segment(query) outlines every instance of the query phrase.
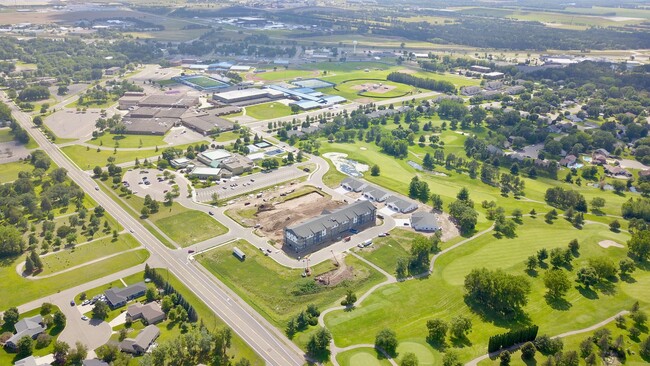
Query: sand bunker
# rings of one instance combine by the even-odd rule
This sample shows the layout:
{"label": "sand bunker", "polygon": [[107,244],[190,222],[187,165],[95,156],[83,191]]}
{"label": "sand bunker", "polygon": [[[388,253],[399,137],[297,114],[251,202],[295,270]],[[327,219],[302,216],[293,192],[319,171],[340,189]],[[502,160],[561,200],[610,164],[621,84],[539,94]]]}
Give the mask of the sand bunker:
{"label": "sand bunker", "polygon": [[600,246],[604,248],[615,247],[621,248],[625,247],[621,244],[611,240],[603,240],[598,243],[599,245]]}

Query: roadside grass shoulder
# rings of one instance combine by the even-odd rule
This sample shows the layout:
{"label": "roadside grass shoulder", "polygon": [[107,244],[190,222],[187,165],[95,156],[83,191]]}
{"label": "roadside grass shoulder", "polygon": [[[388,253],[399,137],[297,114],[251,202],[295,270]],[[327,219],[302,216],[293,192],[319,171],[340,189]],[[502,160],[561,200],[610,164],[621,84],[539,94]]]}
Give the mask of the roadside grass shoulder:
{"label": "roadside grass shoulder", "polygon": [[[234,291],[261,314],[280,329],[284,329],[287,321],[312,303],[322,310],[334,305],[338,305],[338,301],[343,297],[348,289],[361,293],[382,280],[383,276],[352,256],[346,256],[345,261],[346,265],[353,267],[354,273],[353,277],[334,287],[330,288],[314,283],[313,277],[336,268],[330,261],[312,267],[312,278],[302,278],[303,269],[289,269],[278,264],[270,258],[266,257],[256,248],[242,239],[233,243],[225,245],[197,256],[198,262],[206,268]],[[231,253],[235,245],[246,253],[246,260],[241,262]],[[306,292],[305,288],[312,289]]]}

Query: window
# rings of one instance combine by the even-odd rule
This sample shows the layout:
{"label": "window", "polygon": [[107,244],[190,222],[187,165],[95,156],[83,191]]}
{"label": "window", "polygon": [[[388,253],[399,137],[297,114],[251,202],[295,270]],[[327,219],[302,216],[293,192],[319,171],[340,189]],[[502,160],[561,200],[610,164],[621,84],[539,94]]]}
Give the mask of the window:
{"label": "window", "polygon": [[355,216],[353,219],[353,223],[357,223],[358,222],[358,218]]}
{"label": "window", "polygon": [[324,229],[321,233],[321,236],[324,236],[322,237],[326,236],[327,232],[326,228],[325,231]]}

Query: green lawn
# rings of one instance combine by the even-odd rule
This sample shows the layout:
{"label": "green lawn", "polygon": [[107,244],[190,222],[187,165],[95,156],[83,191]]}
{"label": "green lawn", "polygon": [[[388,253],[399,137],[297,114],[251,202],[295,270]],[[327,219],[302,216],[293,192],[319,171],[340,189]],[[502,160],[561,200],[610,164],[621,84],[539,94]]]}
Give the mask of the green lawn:
{"label": "green lawn", "polygon": [[246,114],[249,116],[259,120],[264,120],[282,117],[290,115],[292,114],[290,107],[278,102],[271,102],[269,103],[265,103],[252,106],[246,107]]}
{"label": "green lawn", "polygon": [[82,169],[85,170],[91,169],[96,166],[106,166],[108,157],[115,157],[115,164],[134,161],[137,157],[141,162],[145,158],[150,158],[161,154],[161,151],[157,152],[154,149],[138,151],[118,151],[115,154],[113,150],[104,150],[98,151],[92,148],[88,149],[86,147],[78,145],[64,146],[61,149],[66,155]]}
{"label": "green lawn", "polygon": [[81,108],[106,109],[113,105],[113,104],[117,103],[118,98],[114,97],[108,99],[105,101],[93,101],[90,103],[86,103],[83,105],[79,105],[79,99],[66,105],[65,108]]}
{"label": "green lawn", "polygon": [[217,142],[226,142],[238,139],[241,135],[237,132],[229,131],[230,132],[225,132],[221,133],[217,136],[214,137],[214,141]]}
{"label": "green lawn", "polygon": [[[264,256],[259,250],[243,240],[235,242],[201,254],[197,257],[198,261],[258,311],[263,316],[283,330],[288,319],[294,316],[309,304],[313,303],[322,310],[337,304],[348,289],[361,293],[373,285],[383,280],[383,276],[352,256],[348,256],[345,260],[347,265],[353,266],[355,275],[345,286],[341,285],[332,288],[320,287],[318,293],[298,295],[293,293],[298,285],[307,282],[313,282],[313,277],[335,268],[329,260],[312,268],[314,275],[310,278],[301,278],[302,269],[290,269],[281,266],[270,258]],[[231,253],[234,245],[246,253],[246,260],[241,262]]]}
{"label": "green lawn", "polygon": [[17,274],[15,268],[18,263],[24,261],[24,256],[5,258],[0,261],[0,275],[4,280],[0,286],[0,308],[5,309],[12,306],[17,306],[62,290],[82,284],[92,280],[100,278],[121,270],[129,268],[142,263],[149,257],[149,253],[145,249],[122,254],[99,262],[92,265],[84,266],[75,270],[44,279],[26,279]]}
{"label": "green lawn", "polygon": [[212,218],[208,215],[202,212],[190,210],[185,211],[171,216],[155,219],[154,223],[173,240],[183,247],[189,246],[220,235],[227,233],[228,229],[220,223]]}
{"label": "green lawn", "polygon": [[168,144],[163,141],[164,136],[152,135],[118,135],[110,133],[106,133],[99,137],[87,140],[86,143],[98,146],[111,147],[115,147],[116,143],[119,144],[119,148],[129,148],[152,147],[163,147]]}
{"label": "green lawn", "polygon": [[604,225],[591,224],[578,231],[562,219],[549,226],[540,219],[525,218],[523,226],[517,228],[517,237],[510,239],[497,239],[491,234],[484,235],[440,257],[436,262],[433,274],[427,279],[413,280],[382,287],[368,298],[353,312],[338,311],[328,314],[325,319],[327,326],[332,332],[337,345],[343,347],[353,344],[373,342],[376,332],[386,327],[396,330],[399,340],[408,340],[423,344],[426,333],[425,323],[428,319],[441,318],[448,320],[457,314],[470,315],[474,325],[469,337],[471,344],[460,349],[463,361],[467,361],[485,352],[488,336],[505,331],[517,323],[483,319],[469,310],[463,298],[463,283],[465,275],[474,268],[502,269],[510,273],[526,276],[531,282],[532,286],[529,303],[525,308],[531,322],[540,325],[540,333],[557,334],[570,330],[583,328],[594,324],[630,306],[636,299],[647,307],[650,272],[637,270],[633,276],[637,283],[618,282],[614,284],[613,293],[598,292],[585,296],[575,287],[565,296],[570,306],[549,305],[544,298],[545,289],[540,276],[533,278],[525,274],[524,259],[543,248],[565,247],[574,237],[580,241],[580,255],[573,263],[573,273],[568,275],[574,280],[576,270],[584,265],[589,258],[597,256],[607,256],[616,262],[625,256],[625,250],[618,248],[601,248],[597,243],[605,238],[625,243],[628,238],[627,233],[614,234]]}
{"label": "green lawn", "polygon": [[[54,343],[63,328],[56,328],[52,326],[44,332],[52,337],[52,342],[47,346],[43,348],[36,348],[34,342],[33,355],[36,357],[41,357],[52,353],[54,349]],[[24,357],[18,358],[16,353],[8,352],[6,348],[2,347],[0,350],[0,364],[5,365],[13,365],[18,359],[22,359]],[[20,319],[34,316],[40,314],[41,308],[38,308],[20,315]],[[1,327],[0,332],[15,332],[14,327]],[[45,316],[50,316],[60,310],[57,306],[53,305],[50,315]]]}
{"label": "green lawn", "polygon": [[[156,270],[161,273],[174,288],[179,293],[194,307],[201,321],[205,324],[208,329],[213,329],[225,326],[224,322],[212,312],[208,306],[202,301],[190,290],[186,287],[172,274],[165,269],[157,268]],[[229,354],[235,355],[234,363],[239,359],[245,357],[255,366],[264,364],[264,362],[249,345],[244,342],[238,335],[233,333],[232,343]]]}
{"label": "green lawn", "polygon": [[[161,203],[159,212],[150,215],[148,219],[152,222],[171,239],[183,247],[191,245],[223,234],[228,231],[226,227],[205,213],[188,209],[175,202],[171,206],[167,206]],[[115,194],[119,195],[120,199],[139,213],[144,205],[144,199],[138,196],[132,195],[125,195],[118,191],[112,190]]]}
{"label": "green lawn", "polygon": [[373,239],[373,243],[372,247],[357,250],[358,254],[374,263],[387,272],[394,275],[397,261],[401,257],[408,257],[412,240],[420,235],[412,231],[397,228],[390,231],[390,236]]}
{"label": "green lawn", "polygon": [[0,143],[6,142],[13,141],[13,135],[9,132],[11,132],[10,128],[0,128]]}
{"label": "green lawn", "polygon": [[0,183],[4,183],[16,180],[18,177],[18,173],[22,171],[26,171],[31,172],[35,167],[27,162],[16,161],[16,162],[5,163],[0,165]]}
{"label": "green lawn", "polygon": [[117,241],[113,241],[112,238],[105,238],[86,244],[80,245],[72,249],[64,249],[54,254],[48,255],[42,258],[44,267],[42,272],[38,275],[45,275],[53,273],[103,257],[124,251],[130,249],[138,247],[139,243],[129,234],[119,236]]}
{"label": "green lawn", "polygon": [[[371,366],[387,366],[391,365],[389,361],[385,359],[378,359],[377,351],[372,348],[358,348],[337,354],[336,359],[341,366],[354,366],[358,365]],[[419,363],[423,366],[425,364]]]}

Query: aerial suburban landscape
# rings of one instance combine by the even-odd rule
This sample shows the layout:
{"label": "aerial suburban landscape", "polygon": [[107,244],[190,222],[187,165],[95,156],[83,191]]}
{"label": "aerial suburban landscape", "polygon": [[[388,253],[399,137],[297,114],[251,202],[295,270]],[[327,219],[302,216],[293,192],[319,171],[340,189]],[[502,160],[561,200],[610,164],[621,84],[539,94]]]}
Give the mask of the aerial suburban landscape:
{"label": "aerial suburban landscape", "polygon": [[0,0],[0,279],[0,366],[199,366],[322,366],[512,366],[650,365],[650,21],[648,0],[223,0],[138,0],[81,2],[76,0]]}

